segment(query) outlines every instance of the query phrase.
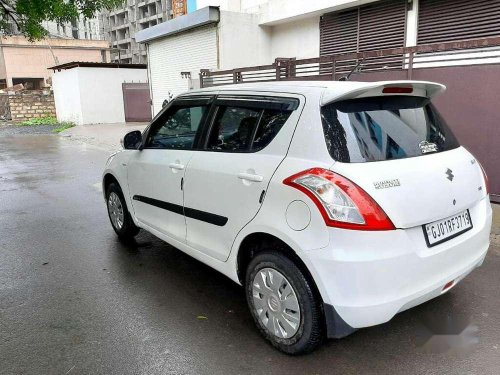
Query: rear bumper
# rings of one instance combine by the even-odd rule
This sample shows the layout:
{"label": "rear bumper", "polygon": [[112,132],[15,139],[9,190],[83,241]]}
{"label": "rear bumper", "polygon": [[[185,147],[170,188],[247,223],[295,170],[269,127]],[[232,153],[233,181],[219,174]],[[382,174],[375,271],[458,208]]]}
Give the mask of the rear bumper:
{"label": "rear bumper", "polygon": [[[322,249],[301,252],[300,256],[307,265],[315,280],[326,305],[331,305],[337,315],[332,318],[337,322],[341,322],[343,329],[347,331],[380,324],[388,321],[396,314],[447,292],[450,288],[443,290],[444,286],[451,281],[455,285],[475,268],[481,265],[487,253],[492,217],[492,210],[487,197],[470,209],[471,217],[474,225],[473,229],[457,237],[431,248],[427,247],[421,227],[395,231],[373,232],[352,231],[330,228],[330,246]],[[329,337],[341,337],[346,335],[333,335],[329,328]]]}

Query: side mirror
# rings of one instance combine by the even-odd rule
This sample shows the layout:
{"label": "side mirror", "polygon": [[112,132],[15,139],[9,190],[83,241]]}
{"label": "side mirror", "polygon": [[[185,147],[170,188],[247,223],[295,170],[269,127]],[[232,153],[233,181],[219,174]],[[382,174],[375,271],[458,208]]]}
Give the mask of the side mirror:
{"label": "side mirror", "polygon": [[142,134],[140,131],[136,130],[128,133],[125,135],[122,141],[122,145],[124,149],[133,149],[135,150],[139,148],[142,142]]}

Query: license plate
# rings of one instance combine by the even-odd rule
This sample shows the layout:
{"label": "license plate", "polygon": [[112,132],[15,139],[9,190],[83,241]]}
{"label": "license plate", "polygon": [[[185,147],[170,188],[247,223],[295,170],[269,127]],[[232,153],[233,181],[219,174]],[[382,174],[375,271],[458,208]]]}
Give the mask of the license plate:
{"label": "license plate", "polygon": [[428,248],[437,245],[453,238],[473,228],[469,210],[466,210],[450,217],[427,224],[423,226],[423,230]]}

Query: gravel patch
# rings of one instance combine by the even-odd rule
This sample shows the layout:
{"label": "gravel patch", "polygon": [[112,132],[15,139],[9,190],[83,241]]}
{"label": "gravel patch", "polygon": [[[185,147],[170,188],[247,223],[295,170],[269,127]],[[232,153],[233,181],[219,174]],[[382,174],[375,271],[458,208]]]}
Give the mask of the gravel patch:
{"label": "gravel patch", "polygon": [[15,125],[11,123],[7,123],[3,124],[0,124],[0,136],[20,135],[41,134],[54,134],[52,131],[60,126],[58,125],[47,125],[27,126],[23,126]]}

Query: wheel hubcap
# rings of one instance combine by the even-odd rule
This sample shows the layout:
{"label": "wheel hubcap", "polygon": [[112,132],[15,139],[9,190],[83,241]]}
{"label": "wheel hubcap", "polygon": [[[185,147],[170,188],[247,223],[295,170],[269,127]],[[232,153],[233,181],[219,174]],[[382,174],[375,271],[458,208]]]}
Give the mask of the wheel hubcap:
{"label": "wheel hubcap", "polygon": [[124,219],[124,213],[122,204],[120,199],[115,192],[111,192],[108,198],[108,210],[111,221],[114,227],[119,230],[123,227]]}
{"label": "wheel hubcap", "polygon": [[267,331],[280,338],[292,338],[297,332],[300,325],[300,309],[297,297],[293,288],[285,276],[276,270],[271,268],[264,268],[257,273],[254,278],[252,287],[253,303],[256,314]]}

